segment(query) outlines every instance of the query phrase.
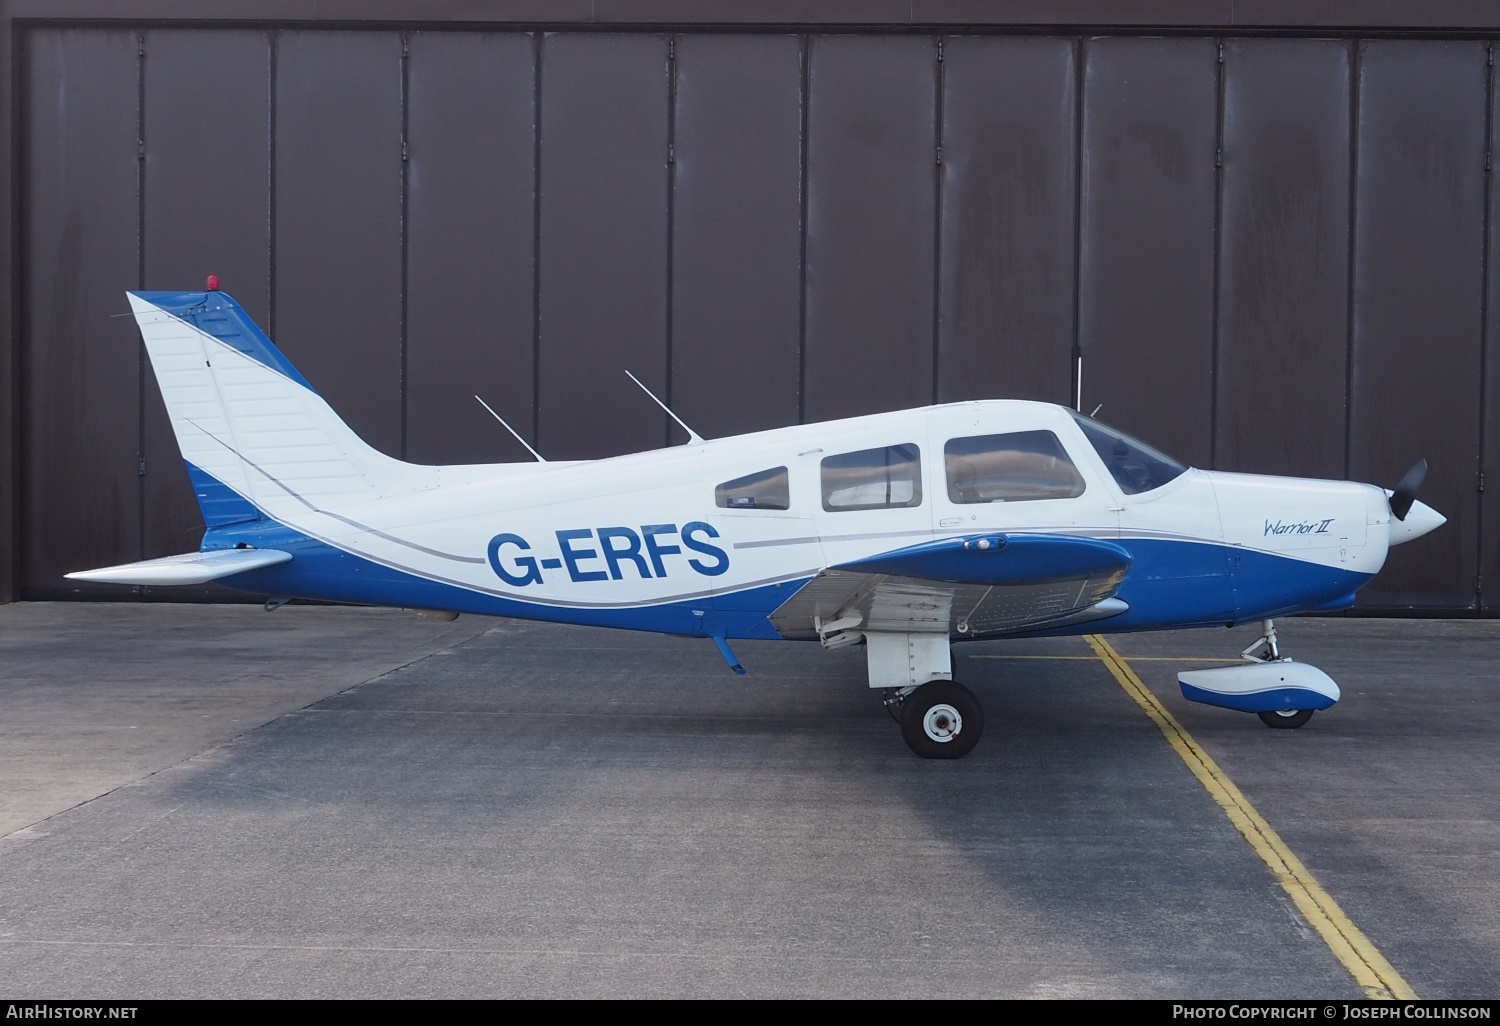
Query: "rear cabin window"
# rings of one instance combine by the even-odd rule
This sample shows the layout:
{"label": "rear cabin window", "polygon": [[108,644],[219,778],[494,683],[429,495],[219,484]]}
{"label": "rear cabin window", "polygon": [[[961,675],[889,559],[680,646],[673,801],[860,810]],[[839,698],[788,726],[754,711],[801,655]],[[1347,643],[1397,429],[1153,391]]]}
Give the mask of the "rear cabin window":
{"label": "rear cabin window", "polygon": [[1127,495],[1140,494],[1161,487],[1184,473],[1187,468],[1182,464],[1141,441],[1091,418],[1074,413],[1075,419],[1121,489]]}
{"label": "rear cabin window", "polygon": [[847,511],[920,506],[922,500],[920,452],[917,445],[908,443],[830,456],[821,461],[822,508],[829,511]]}
{"label": "rear cabin window", "polygon": [[718,507],[733,509],[758,509],[785,510],[789,509],[788,469],[783,466],[757,472],[718,485],[715,490],[715,500]]}
{"label": "rear cabin window", "polygon": [[963,504],[1074,498],[1084,493],[1085,483],[1057,436],[1048,429],[1022,432],[955,438],[946,443],[944,452],[947,487],[950,501]]}

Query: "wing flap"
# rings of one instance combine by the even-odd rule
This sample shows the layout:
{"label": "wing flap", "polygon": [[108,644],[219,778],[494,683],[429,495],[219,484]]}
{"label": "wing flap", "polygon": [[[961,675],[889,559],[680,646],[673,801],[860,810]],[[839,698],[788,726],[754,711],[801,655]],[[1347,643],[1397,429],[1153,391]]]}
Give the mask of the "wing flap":
{"label": "wing flap", "polygon": [[289,561],[293,556],[285,551],[264,549],[229,549],[196,552],[66,574],[67,579],[118,584],[163,586],[201,584],[240,573]]}

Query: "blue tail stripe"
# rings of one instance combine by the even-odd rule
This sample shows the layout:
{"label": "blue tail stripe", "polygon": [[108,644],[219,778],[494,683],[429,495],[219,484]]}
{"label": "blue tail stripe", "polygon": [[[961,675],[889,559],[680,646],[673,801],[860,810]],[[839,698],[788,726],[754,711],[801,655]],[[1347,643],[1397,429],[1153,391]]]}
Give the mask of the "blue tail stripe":
{"label": "blue tail stripe", "polygon": [[192,463],[185,460],[186,468],[206,526],[210,528],[263,519],[262,515],[256,507],[230,488]]}
{"label": "blue tail stripe", "polygon": [[234,349],[272,369],[312,391],[316,391],[231,296],[223,292],[149,292],[139,291],[132,294],[191,324]]}

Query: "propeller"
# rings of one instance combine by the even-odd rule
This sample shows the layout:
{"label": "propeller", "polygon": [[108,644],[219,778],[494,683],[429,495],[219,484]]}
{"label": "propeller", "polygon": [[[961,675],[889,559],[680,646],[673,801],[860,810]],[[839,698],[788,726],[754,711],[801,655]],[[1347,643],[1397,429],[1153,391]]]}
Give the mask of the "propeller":
{"label": "propeller", "polygon": [[1389,505],[1392,515],[1399,521],[1405,520],[1413,505],[1427,473],[1428,465],[1426,459],[1420,459],[1402,477],[1389,498]]}

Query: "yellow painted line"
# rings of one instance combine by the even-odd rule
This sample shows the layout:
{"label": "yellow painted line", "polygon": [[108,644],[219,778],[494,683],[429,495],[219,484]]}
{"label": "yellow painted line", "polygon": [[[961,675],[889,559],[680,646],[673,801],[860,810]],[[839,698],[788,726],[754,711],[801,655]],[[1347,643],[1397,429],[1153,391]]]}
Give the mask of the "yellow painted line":
{"label": "yellow painted line", "polygon": [[1224,772],[1157,699],[1114,648],[1101,636],[1089,635],[1084,638],[1127,693],[1144,709],[1176,752],[1258,854],[1310,924],[1371,999],[1417,999],[1413,990],[1364,934],[1354,924]]}
{"label": "yellow painted line", "polygon": [[[1018,660],[1060,660],[1092,662],[1096,660],[1096,656],[1072,655],[981,654],[969,655],[965,654],[968,658],[983,659]],[[1245,661],[1241,658],[1232,658],[1185,656],[1149,656],[1145,657],[1132,657],[1135,662],[1143,661],[1185,663],[1239,663]]]}

